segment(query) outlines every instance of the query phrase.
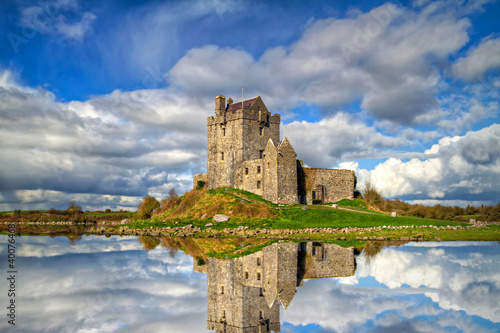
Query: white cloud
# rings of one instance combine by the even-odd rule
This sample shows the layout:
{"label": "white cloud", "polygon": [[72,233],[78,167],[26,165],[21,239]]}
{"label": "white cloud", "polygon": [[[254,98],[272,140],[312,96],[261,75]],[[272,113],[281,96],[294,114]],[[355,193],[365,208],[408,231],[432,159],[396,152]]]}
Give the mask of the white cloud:
{"label": "white cloud", "polygon": [[380,155],[387,154],[387,150],[411,144],[411,142],[402,137],[397,137],[384,135],[377,131],[376,128],[368,126],[361,121],[356,119],[355,116],[342,112],[317,122],[295,121],[289,124],[283,125],[283,137],[287,137],[292,143],[299,159],[302,159],[307,166],[318,167],[334,167],[339,162],[343,160],[353,160],[365,158],[376,158]]}
{"label": "white cloud", "polygon": [[[4,106],[0,110],[2,120],[0,133],[2,166],[0,173],[3,185],[2,194],[9,209],[26,208],[43,208],[44,203],[54,205],[58,208],[66,208],[68,195],[83,200],[83,209],[97,204],[100,209],[105,203],[117,208],[130,204],[129,208],[133,208],[140,197],[148,193],[162,198],[172,186],[182,193],[191,187],[191,174],[203,172],[206,159],[205,117],[214,107],[206,103],[201,103],[169,90],[144,90],[125,93],[118,91],[83,102],[62,103],[55,100],[54,95],[41,88],[36,89],[26,88],[16,84],[7,70],[1,74],[0,97]],[[99,195],[109,195],[112,201],[102,197],[102,204],[98,199]],[[136,201],[131,205],[130,198]]]}
{"label": "white cloud", "polygon": [[490,71],[500,69],[500,39],[488,37],[488,38],[483,39],[477,47],[469,49],[467,55],[458,59],[451,67],[451,75],[458,78],[469,81],[476,81],[481,79]]}
{"label": "white cloud", "polygon": [[[359,13],[352,18],[314,20],[307,26],[302,37],[295,43],[287,47],[281,46],[267,49],[261,57],[256,59],[246,51],[214,46],[206,46],[189,51],[168,73],[168,79],[171,84],[194,95],[211,97],[223,91],[236,92],[241,85],[252,95],[261,95],[272,109],[282,110],[304,104],[320,106],[324,111],[332,111],[343,105],[359,100],[366,111],[377,118],[405,124],[415,123],[419,116],[433,111],[440,106],[436,98],[441,68],[435,64],[439,61],[445,62],[448,56],[460,50],[469,40],[467,30],[470,26],[470,20],[435,10],[417,12],[387,4],[366,13]],[[347,54],[341,45],[349,45],[356,50]]]}
{"label": "white cloud", "polygon": [[38,33],[61,36],[66,39],[82,42],[85,36],[91,33],[93,24],[97,16],[91,12],[86,11],[80,14],[81,7],[76,0],[60,0],[49,3],[41,3],[35,6],[24,8],[21,11],[20,25],[29,31],[28,37],[32,36]]}
{"label": "white cloud", "polygon": [[500,125],[494,124],[481,130],[469,132],[463,136],[445,137],[418,157],[405,162],[397,158],[390,158],[384,162],[377,165],[373,170],[359,169],[357,165],[352,165],[356,172],[360,183],[369,180],[379,188],[385,197],[394,197],[408,195],[418,195],[429,198],[445,198],[459,204],[458,200],[450,198],[457,195],[473,194],[477,196],[476,202],[492,200],[488,193],[497,191],[492,184],[498,183],[500,176]]}

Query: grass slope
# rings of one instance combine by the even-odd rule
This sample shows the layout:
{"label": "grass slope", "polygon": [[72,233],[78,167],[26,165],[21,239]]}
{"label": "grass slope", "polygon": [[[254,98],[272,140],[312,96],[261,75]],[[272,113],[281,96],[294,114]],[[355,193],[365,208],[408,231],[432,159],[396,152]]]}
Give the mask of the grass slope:
{"label": "grass slope", "polygon": [[[382,213],[372,214],[336,209],[324,206],[308,206],[308,209],[302,209],[303,205],[285,206],[281,207],[265,200],[260,196],[245,191],[229,188],[222,188],[206,191],[194,190],[177,199],[173,199],[160,208],[161,213],[148,220],[143,220],[132,223],[131,227],[141,228],[155,226],[159,227],[192,225],[203,229],[208,222],[214,224],[211,228],[220,230],[226,228],[235,228],[239,226],[246,226],[250,229],[262,228],[271,229],[291,229],[320,228],[369,227],[410,225],[419,226],[423,225],[446,226],[468,225],[461,222],[437,220],[412,217],[392,217]],[[212,222],[212,217],[216,214],[225,214],[232,217],[229,221],[221,223]],[[362,200],[353,200],[351,207],[365,210]],[[348,205],[346,201],[342,200],[339,205]]]}

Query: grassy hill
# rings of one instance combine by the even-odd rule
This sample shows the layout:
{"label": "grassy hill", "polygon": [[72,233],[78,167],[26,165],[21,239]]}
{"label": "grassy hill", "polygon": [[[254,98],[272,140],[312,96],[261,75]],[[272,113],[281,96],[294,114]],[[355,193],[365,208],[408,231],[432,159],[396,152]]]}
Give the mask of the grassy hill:
{"label": "grassy hill", "polygon": [[459,222],[410,217],[392,217],[386,214],[368,210],[363,200],[342,200],[337,204],[350,210],[334,209],[329,206],[306,206],[308,209],[303,209],[304,205],[279,206],[263,199],[261,196],[248,192],[231,188],[220,188],[206,191],[193,190],[178,198],[170,199],[159,208],[151,219],[134,222],[135,227],[144,227],[149,225],[164,226],[180,226],[191,224],[196,227],[203,227],[210,222],[215,214],[224,214],[232,217],[229,221],[222,223],[214,223],[213,229],[234,228],[242,225],[247,226],[251,229],[260,228],[287,229],[301,229],[315,227],[329,228],[390,226],[405,225],[423,225],[446,226],[465,225]]}

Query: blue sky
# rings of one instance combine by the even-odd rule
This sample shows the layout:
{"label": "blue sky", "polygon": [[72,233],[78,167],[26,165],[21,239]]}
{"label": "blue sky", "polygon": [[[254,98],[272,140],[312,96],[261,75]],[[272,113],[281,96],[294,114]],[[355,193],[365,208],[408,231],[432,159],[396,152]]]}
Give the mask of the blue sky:
{"label": "blue sky", "polygon": [[193,174],[206,172],[206,117],[213,113],[213,98],[220,94],[240,100],[242,86],[247,97],[260,95],[270,110],[282,114],[282,137],[287,136],[306,166],[355,169],[360,184],[369,179],[388,197],[429,204],[496,204],[500,199],[500,130],[498,109],[500,56],[500,5],[495,1],[417,1],[411,2],[353,1],[146,1],[142,2],[61,0],[57,1],[8,1],[0,4],[0,161],[0,200],[6,209],[63,208],[74,198],[86,209],[134,207],[146,193],[162,198],[174,185],[180,193],[190,188]]}

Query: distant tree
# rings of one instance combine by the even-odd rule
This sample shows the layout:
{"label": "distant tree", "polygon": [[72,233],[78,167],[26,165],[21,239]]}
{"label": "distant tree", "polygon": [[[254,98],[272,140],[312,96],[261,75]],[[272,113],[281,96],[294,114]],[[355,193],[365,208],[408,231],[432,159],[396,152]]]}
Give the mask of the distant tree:
{"label": "distant tree", "polygon": [[105,213],[110,213],[111,211],[110,207],[109,209],[108,207],[105,211]]}
{"label": "distant tree", "polygon": [[488,216],[487,216],[489,221],[495,221],[500,222],[500,204],[496,205],[498,206],[492,207],[489,211]]}
{"label": "distant tree", "polygon": [[156,208],[160,207],[160,204],[158,200],[153,197],[146,195],[139,204],[136,216],[136,219],[146,219],[151,217],[153,212]]}
{"label": "distant tree", "polygon": [[169,191],[168,195],[161,199],[160,203],[161,205],[162,206],[169,201],[169,200],[178,198],[179,197],[175,189],[175,187],[172,187]]}
{"label": "distant tree", "polygon": [[71,200],[69,203],[68,208],[66,209],[68,212],[75,213],[80,213],[82,210],[81,206],[76,205],[76,200]]}
{"label": "distant tree", "polygon": [[175,187],[172,187],[169,192],[169,199],[174,199],[178,197],[178,194],[176,192]]}

